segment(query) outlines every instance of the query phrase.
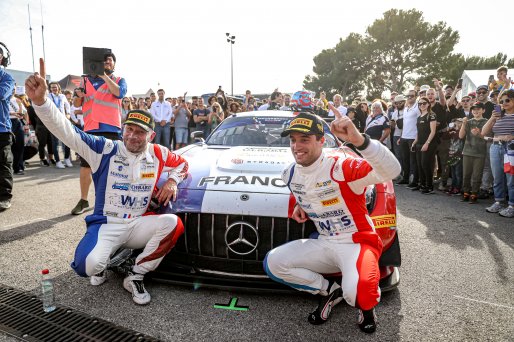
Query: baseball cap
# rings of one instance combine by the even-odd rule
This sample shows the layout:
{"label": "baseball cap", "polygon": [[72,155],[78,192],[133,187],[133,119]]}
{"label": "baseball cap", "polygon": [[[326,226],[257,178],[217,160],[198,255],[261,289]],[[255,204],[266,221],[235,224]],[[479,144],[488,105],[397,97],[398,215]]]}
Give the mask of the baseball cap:
{"label": "baseball cap", "polygon": [[125,120],[124,124],[134,124],[139,126],[149,132],[150,131],[154,129],[154,121],[152,116],[149,112],[142,110],[132,110],[128,112],[126,122]]}
{"label": "baseball cap", "polygon": [[481,102],[476,102],[469,108],[471,109],[476,108],[480,108],[485,110],[485,105]]}
{"label": "baseball cap", "polygon": [[428,85],[422,85],[420,88],[419,92],[421,92],[425,91],[425,92],[430,89],[430,86]]}
{"label": "baseball cap", "polygon": [[404,101],[406,100],[404,96],[402,95],[397,95],[394,99],[394,101],[395,103]]}
{"label": "baseball cap", "polygon": [[310,113],[302,112],[295,117],[291,120],[285,130],[281,134],[282,137],[286,137],[292,132],[298,132],[307,134],[322,135],[324,134],[323,125],[323,120],[318,116]]}
{"label": "baseball cap", "polygon": [[486,85],[480,85],[476,88],[476,92],[477,92],[482,89],[486,89],[484,90],[488,91],[488,86]]}

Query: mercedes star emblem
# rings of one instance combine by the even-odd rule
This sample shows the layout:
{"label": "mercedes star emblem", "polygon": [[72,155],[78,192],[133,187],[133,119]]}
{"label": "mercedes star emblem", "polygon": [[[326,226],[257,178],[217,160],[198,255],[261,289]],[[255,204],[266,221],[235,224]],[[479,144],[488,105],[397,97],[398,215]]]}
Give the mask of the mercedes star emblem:
{"label": "mercedes star emblem", "polygon": [[247,194],[242,194],[240,197],[240,198],[242,201],[246,201],[249,200],[249,195]]}
{"label": "mercedes star emblem", "polygon": [[227,229],[225,233],[225,242],[230,251],[236,254],[241,255],[246,255],[251,253],[255,251],[258,245],[259,241],[259,235],[257,229],[249,223],[243,221],[239,221],[231,224]]}

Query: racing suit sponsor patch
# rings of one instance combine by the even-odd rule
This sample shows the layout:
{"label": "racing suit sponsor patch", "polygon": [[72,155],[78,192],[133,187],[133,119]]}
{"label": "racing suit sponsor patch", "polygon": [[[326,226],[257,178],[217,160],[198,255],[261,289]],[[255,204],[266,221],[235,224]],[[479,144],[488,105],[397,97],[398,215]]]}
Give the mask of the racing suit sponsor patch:
{"label": "racing suit sponsor patch", "polygon": [[153,172],[144,172],[142,173],[141,174],[141,178],[145,179],[149,178],[153,178],[155,177],[155,173]]}
{"label": "racing suit sponsor patch", "polygon": [[317,182],[315,186],[316,186],[316,188],[324,187],[329,186],[332,184],[332,180],[326,180],[328,181],[318,182]]}
{"label": "racing suit sponsor patch", "polygon": [[112,189],[119,190],[121,190],[128,191],[129,189],[130,184],[128,183],[115,183],[112,185]]}
{"label": "racing suit sponsor patch", "polygon": [[335,205],[340,203],[340,201],[338,197],[334,197],[334,198],[329,199],[321,201],[321,202],[324,207],[331,206]]}

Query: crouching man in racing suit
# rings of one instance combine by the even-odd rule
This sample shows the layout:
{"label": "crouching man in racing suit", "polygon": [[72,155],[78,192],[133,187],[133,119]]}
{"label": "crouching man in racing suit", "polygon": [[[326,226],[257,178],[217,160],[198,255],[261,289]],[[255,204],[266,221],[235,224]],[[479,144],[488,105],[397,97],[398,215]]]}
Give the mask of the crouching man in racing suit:
{"label": "crouching man in racing suit", "polygon": [[183,158],[174,154],[164,147],[149,143],[154,137],[152,114],[144,111],[132,111],[128,113],[123,132],[123,142],[110,140],[103,137],[90,135],[79,130],[66,119],[46,96],[47,89],[44,72],[44,63],[41,59],[40,74],[35,74],[26,80],[26,91],[33,103],[37,115],[57,138],[76,151],[91,165],[96,195],[94,212],[86,218],[87,232],[76,248],[74,261],[70,265],[82,277],[90,276],[91,285],[100,285],[106,280],[105,269],[111,256],[118,248],[123,247],[143,250],[123,283],[124,288],[131,293],[135,304],[147,304],[152,300],[143,283],[144,274],[155,269],[164,257],[173,247],[184,229],[181,220],[174,214],[144,216],[150,203],[158,179],[163,172],[169,172],[168,180],[156,193],[157,200],[165,205],[177,196],[177,183],[181,182],[187,174],[188,164]]}
{"label": "crouching man in racing suit", "polygon": [[[361,153],[365,159],[348,156],[344,152],[324,153],[322,149],[325,140],[322,122],[318,116],[308,113],[300,113],[283,132],[282,136],[290,135],[290,147],[296,162],[285,169],[282,175],[283,181],[287,184],[297,201],[291,217],[301,224],[309,219],[313,220],[319,233],[318,239],[304,239],[292,241],[270,251],[264,260],[264,268],[270,278],[299,290],[306,291],[320,296],[319,304],[316,310],[307,317],[311,324],[323,324],[328,318],[332,307],[345,299],[347,303],[359,309],[358,325],[363,332],[372,333],[376,328],[374,308],[380,300],[379,280],[380,276],[378,262],[382,249],[382,243],[368,214],[365,202],[365,191],[367,186],[393,179],[400,173],[400,166],[396,158],[385,146],[360,133],[349,118],[336,113],[337,118],[331,125],[332,133],[343,140],[353,144]],[[331,274],[342,272],[342,284],[325,279],[321,274]]]}

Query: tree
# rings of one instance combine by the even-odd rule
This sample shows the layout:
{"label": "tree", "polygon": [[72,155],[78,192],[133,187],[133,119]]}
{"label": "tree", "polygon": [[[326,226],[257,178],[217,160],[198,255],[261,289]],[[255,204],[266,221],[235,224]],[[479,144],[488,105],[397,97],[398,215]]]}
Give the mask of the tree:
{"label": "tree", "polygon": [[346,99],[349,97],[355,97],[364,86],[364,70],[362,61],[366,56],[362,35],[351,33],[345,40],[341,40],[333,49],[324,50],[314,58],[315,65],[312,71],[317,75],[313,76],[307,75],[304,81],[304,87],[309,90],[317,92],[325,91],[330,98],[337,93],[341,94]]}
{"label": "tree", "polygon": [[422,12],[414,9],[408,11],[392,9],[384,13],[383,18],[376,20],[367,30],[366,44],[370,55],[368,69],[367,85],[370,92],[381,92],[386,89],[391,90],[403,91],[406,83],[414,81],[416,75],[424,75],[430,78],[439,77],[450,59],[453,58],[452,51],[459,38],[458,33],[450,28],[442,21],[432,25],[424,20]]}

